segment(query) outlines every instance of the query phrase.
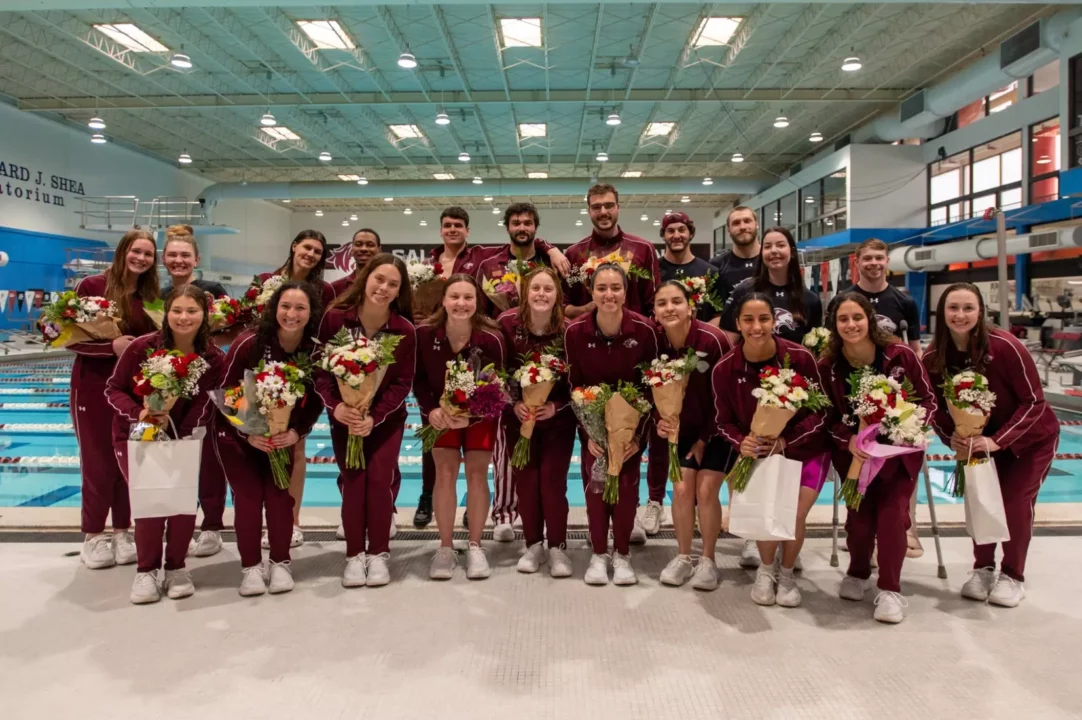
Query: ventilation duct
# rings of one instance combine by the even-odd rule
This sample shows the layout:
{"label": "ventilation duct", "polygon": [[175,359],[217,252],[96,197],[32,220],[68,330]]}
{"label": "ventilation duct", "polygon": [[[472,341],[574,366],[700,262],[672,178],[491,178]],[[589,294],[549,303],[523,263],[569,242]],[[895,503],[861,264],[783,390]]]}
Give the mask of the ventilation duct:
{"label": "ventilation duct", "polygon": [[[997,258],[997,241],[995,237],[991,237],[931,246],[917,246],[899,247],[889,251],[888,268],[894,272],[929,271],[942,269],[953,263],[983,261]],[[1082,247],[1082,226],[1027,234],[1007,238],[1006,245],[1008,256]]]}

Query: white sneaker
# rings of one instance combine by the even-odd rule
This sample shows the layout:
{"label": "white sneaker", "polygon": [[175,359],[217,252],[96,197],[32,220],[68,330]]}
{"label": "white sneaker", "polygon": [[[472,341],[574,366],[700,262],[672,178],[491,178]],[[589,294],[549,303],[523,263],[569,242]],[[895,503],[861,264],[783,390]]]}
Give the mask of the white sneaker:
{"label": "white sneaker", "polygon": [[80,554],[80,559],[88,569],[101,569],[111,567],[116,564],[115,554],[112,543],[109,537],[103,533],[101,533],[85,538]]}
{"label": "white sneaker", "polygon": [[149,604],[158,602],[161,598],[161,591],[156,577],[156,573],[138,572],[135,577],[129,598],[131,603],[136,604]]}
{"label": "white sneaker", "polygon": [[343,542],[346,538],[344,527],[344,524],[340,524],[336,530],[336,539]]}
{"label": "white sneaker", "polygon": [[667,565],[662,571],[660,575],[660,582],[663,584],[676,587],[682,586],[694,574],[694,565],[690,555],[676,555]]}
{"label": "white sneaker", "polygon": [[390,582],[389,566],[388,568],[389,553],[385,552],[372,556],[367,556],[367,587],[377,587],[386,585]]}
{"label": "white sneaker", "polygon": [[660,503],[649,500],[643,514],[642,523],[641,523],[647,536],[654,536],[659,532],[662,521],[663,509]]}
{"label": "white sneaker", "polygon": [[493,532],[493,540],[500,542],[513,542],[516,538],[515,532],[511,523],[500,523],[495,525]]}
{"label": "white sneaker", "polygon": [[794,578],[792,569],[788,569],[782,568],[777,576],[776,603],[780,606],[790,608],[799,607],[802,601],[802,596]]}
{"label": "white sneaker", "polygon": [[642,545],[646,543],[647,539],[646,531],[639,517],[636,515],[632,531],[630,535],[629,542],[636,545]]}
{"label": "white sneaker", "polygon": [[201,531],[189,553],[191,555],[197,557],[209,557],[214,555],[221,551],[223,547],[223,543],[219,531]]}
{"label": "white sneaker", "polygon": [[803,572],[803,565],[801,556],[799,552],[794,562],[793,568],[794,572]]}
{"label": "white sneaker", "polygon": [[549,548],[548,553],[549,572],[551,578],[563,578],[570,577],[573,572],[573,564],[563,548],[556,548]]}
{"label": "white sneaker", "polygon": [[342,586],[347,588],[362,587],[366,585],[367,579],[366,567],[367,563],[366,557],[364,553],[357,553],[359,554],[347,558],[347,562],[341,580]]}
{"label": "white sneaker", "polygon": [[775,578],[774,565],[760,565],[756,577],[751,593],[751,598],[757,605],[770,606],[776,604]]}
{"label": "white sneaker", "polygon": [[294,524],[291,538],[290,547],[291,549],[299,547],[304,544],[304,536],[303,532],[299,526],[295,525]]}
{"label": "white sneaker", "polygon": [[988,601],[990,592],[996,585],[996,575],[994,567],[986,567],[972,570],[969,578],[962,587],[961,592],[962,597],[981,602]]}
{"label": "white sneaker", "polygon": [[452,547],[444,547],[440,546],[437,550],[430,564],[429,577],[434,580],[448,580],[452,578],[454,569],[457,565],[457,559],[455,551]]}
{"label": "white sneaker", "polygon": [[745,540],[742,550],[740,554],[739,563],[740,567],[748,569],[754,569],[759,567],[761,563],[756,542],[752,540]]}
{"label": "white sneaker", "polygon": [[708,591],[716,590],[720,581],[720,574],[715,560],[711,558],[701,558],[692,577],[692,587],[697,590]]}
{"label": "white sneaker", "polygon": [[185,598],[194,594],[195,590],[194,584],[187,569],[182,569],[175,570],[166,570],[162,589],[166,592],[169,599],[175,600]]}
{"label": "white sneaker", "polygon": [[294,582],[289,561],[279,563],[271,562],[270,564],[268,590],[272,594],[278,594],[292,591],[294,588]]}
{"label": "white sneaker", "polygon": [[269,533],[265,527],[262,532],[261,544],[262,550],[270,550]]}
{"label": "white sneaker", "polygon": [[546,555],[544,545],[541,541],[531,546],[527,547],[517,563],[517,571],[521,573],[536,573],[546,561]]}
{"label": "white sneaker", "polygon": [[846,575],[842,580],[839,592],[839,598],[858,602],[864,599],[866,592],[866,581],[852,576]]}
{"label": "white sneaker", "polygon": [[250,597],[259,596],[265,594],[267,590],[266,577],[266,567],[262,564],[242,569],[242,581],[239,588],[239,594],[243,597]]}
{"label": "white sneaker", "polygon": [[394,539],[397,534],[396,516],[393,512],[389,531],[389,539]]}
{"label": "white sneaker", "polygon": [[484,548],[478,544],[474,543],[470,543],[467,549],[466,557],[467,561],[467,578],[472,580],[479,579],[486,579],[491,575],[491,571]]}
{"label": "white sneaker", "polygon": [[880,590],[874,601],[875,606],[874,619],[880,622],[894,624],[900,623],[905,617],[904,609],[908,604],[904,597],[899,593],[891,591]]}
{"label": "white sneaker", "polygon": [[631,564],[629,555],[614,554],[613,559],[613,583],[618,586],[629,586],[637,583],[637,576]]}
{"label": "white sneaker", "polygon": [[127,565],[135,563],[137,559],[137,552],[133,537],[129,531],[116,531],[113,536],[113,543],[116,561],[116,565]]}
{"label": "white sneaker", "polygon": [[989,593],[988,598],[988,602],[1002,607],[1011,608],[1017,607],[1025,597],[1025,592],[1023,583],[1015,580],[1006,575],[1001,572],[999,575],[995,585]]}
{"label": "white sneaker", "polygon": [[594,554],[591,559],[587,570],[584,576],[584,580],[586,584],[596,586],[607,585],[609,581],[608,570],[610,556],[606,554]]}

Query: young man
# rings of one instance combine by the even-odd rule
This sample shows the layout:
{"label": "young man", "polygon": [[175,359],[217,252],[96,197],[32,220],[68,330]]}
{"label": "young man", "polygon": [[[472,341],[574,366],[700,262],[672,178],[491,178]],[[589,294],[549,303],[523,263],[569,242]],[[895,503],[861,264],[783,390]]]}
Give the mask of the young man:
{"label": "young man", "polygon": [[[537,209],[530,203],[513,203],[504,212],[504,225],[509,237],[509,244],[499,248],[480,263],[476,275],[479,286],[487,279],[498,280],[509,270],[514,270],[519,259],[523,264],[523,278],[529,269],[541,264],[549,266],[550,260],[541,250],[543,241],[537,239],[536,234],[540,221]],[[491,317],[497,318],[502,311],[487,295],[481,299],[483,311]]]}
{"label": "young man", "polygon": [[337,297],[343,296],[349,290],[356,276],[372,257],[381,252],[381,238],[375,230],[368,228],[361,228],[355,232],[352,238],[350,251],[354,264],[354,269],[350,274],[331,283]]}
{"label": "young man", "polygon": [[726,302],[734,287],[742,281],[753,276],[757,267],[760,253],[759,228],[755,212],[749,207],[739,206],[731,210],[726,221],[727,229],[733,242],[733,247],[729,250],[721,253],[710,260],[711,264],[717,268],[719,276],[716,282],[717,296],[722,303]]}
{"label": "young man", "polygon": [[[618,251],[636,267],[649,273],[649,279],[634,277],[629,278],[626,307],[640,314],[650,315],[653,295],[659,280],[659,268],[656,250],[652,244],[646,240],[623,231],[618,224],[620,206],[618,193],[615,187],[609,184],[596,184],[587,191],[587,202],[589,215],[593,228],[592,234],[570,247],[566,256],[573,266],[580,266],[591,257],[603,257]],[[565,284],[566,317],[570,320],[594,310],[594,304],[590,299],[587,285],[582,281]]]}

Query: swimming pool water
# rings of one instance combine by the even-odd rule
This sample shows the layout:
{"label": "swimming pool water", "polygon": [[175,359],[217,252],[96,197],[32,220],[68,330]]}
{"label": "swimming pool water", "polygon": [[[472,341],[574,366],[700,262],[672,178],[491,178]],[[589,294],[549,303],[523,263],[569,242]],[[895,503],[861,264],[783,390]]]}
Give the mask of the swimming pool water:
{"label": "swimming pool water", "polygon": [[[81,502],[77,444],[71,428],[68,400],[69,360],[0,362],[0,507],[78,507]],[[1082,502],[1082,459],[1056,459],[1039,497],[1038,502]],[[336,484],[337,469],[333,463],[308,463],[304,499],[305,506],[340,506],[340,498]],[[399,500],[403,506],[412,506],[421,490],[420,443],[408,430],[399,456],[403,480]],[[333,458],[325,414],[307,441],[306,455],[310,458]],[[929,466],[936,502],[954,503],[959,501],[947,495],[944,490],[954,463],[934,461]],[[1058,454],[1082,457],[1082,426],[1063,424]],[[574,461],[568,483],[568,495],[571,506],[585,505],[578,464]],[[933,455],[947,454],[949,450],[936,439],[927,451]],[[1057,411],[1062,422],[1082,421],[1082,415]],[[414,405],[409,410],[408,424],[420,424],[419,412]],[[818,504],[831,504],[831,493],[829,488],[818,498]],[[645,466],[640,491],[643,504],[646,500]],[[923,481],[919,484],[919,502],[926,502]],[[464,503],[465,481],[460,477],[459,489]],[[580,452],[576,442],[575,456]]]}

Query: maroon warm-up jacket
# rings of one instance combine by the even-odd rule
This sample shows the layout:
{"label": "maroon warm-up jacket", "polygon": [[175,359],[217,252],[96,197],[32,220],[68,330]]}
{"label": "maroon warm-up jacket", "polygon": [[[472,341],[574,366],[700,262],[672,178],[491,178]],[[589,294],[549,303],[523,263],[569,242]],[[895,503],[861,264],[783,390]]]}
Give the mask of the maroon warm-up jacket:
{"label": "maroon warm-up jacket", "polygon": [[[473,246],[467,245],[456,258],[451,274],[463,273],[476,276],[481,263],[505,249],[504,245],[491,247]],[[538,254],[545,255],[554,247],[545,240],[538,238],[535,242],[535,249]],[[429,251],[429,258],[433,263],[438,263],[444,248],[442,244]]]}
{"label": "maroon warm-up jacket", "polygon": [[[660,344],[659,355],[667,355],[672,359],[686,354],[689,348],[703,354],[699,360],[707,365],[704,371],[695,370],[689,377],[680,418],[680,433],[686,437],[692,435],[705,442],[717,434],[715,421],[716,411],[714,404],[712,385],[712,370],[724,355],[731,351],[732,346],[725,334],[719,329],[694,318],[684,346],[678,351],[673,349],[663,329],[658,330]],[[655,420],[659,417],[655,409]]]}
{"label": "maroon warm-up jacket", "polygon": [[[565,254],[573,267],[583,264],[591,256],[603,257],[618,250],[626,257],[630,256],[632,264],[649,272],[652,279],[629,278],[626,308],[644,314],[652,313],[652,300],[659,282],[660,273],[656,249],[648,240],[624,232],[619,226],[617,235],[610,240],[602,239],[594,233],[568,248]],[[565,282],[564,286],[565,304],[573,306],[584,306],[591,301],[591,294],[585,283],[580,282],[569,284]]]}
{"label": "maroon warm-up jacket", "polygon": [[[533,335],[522,323],[516,308],[507,310],[499,316],[498,321],[506,342],[510,350],[507,369],[510,376],[523,365],[522,356],[538,351],[542,351],[555,344],[562,348],[563,342],[563,327],[552,333],[540,336]],[[552,419],[537,423],[537,427],[544,427],[550,423],[573,421],[574,417],[569,407],[570,395],[570,386],[565,376],[557,381],[548,398],[554,405],[556,413]],[[561,350],[558,355],[566,359],[566,354]]]}
{"label": "maroon warm-up jacket", "polygon": [[[113,352],[111,340],[75,343],[66,347],[76,354],[72,375],[72,386],[77,389],[84,382],[93,385],[104,385],[112,373],[117,360]],[[143,299],[137,294],[133,294],[130,299],[131,317],[121,324],[121,333],[137,337],[157,330],[143,308]],[[105,297],[107,280],[104,273],[83,278],[75,287],[75,292],[78,297]]]}
{"label": "maroon warm-up jacket", "polygon": [[[336,297],[336,289],[332,284],[321,280],[318,286],[317,286],[321,293],[321,297],[324,311],[326,310]],[[264,282],[275,273],[268,272],[259,274],[260,283]]]}
{"label": "maroon warm-up jacket", "polygon": [[445,386],[447,363],[459,356],[466,360],[474,348],[479,349],[484,364],[492,363],[497,370],[506,366],[507,352],[501,331],[486,328],[474,329],[467,344],[456,353],[447,337],[445,328],[423,324],[416,329],[417,344],[416,361],[416,371],[414,379],[414,394],[419,404],[424,418],[438,406]]}

